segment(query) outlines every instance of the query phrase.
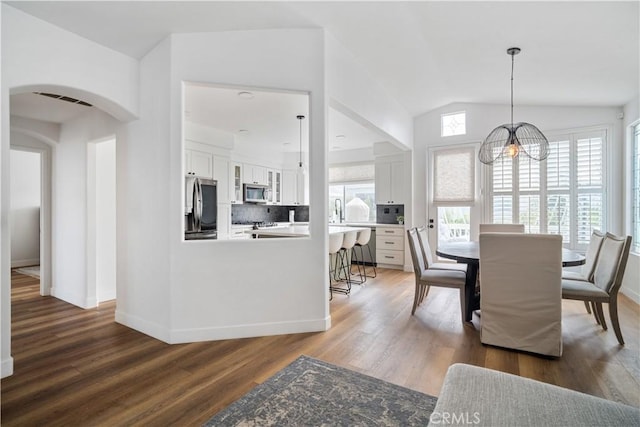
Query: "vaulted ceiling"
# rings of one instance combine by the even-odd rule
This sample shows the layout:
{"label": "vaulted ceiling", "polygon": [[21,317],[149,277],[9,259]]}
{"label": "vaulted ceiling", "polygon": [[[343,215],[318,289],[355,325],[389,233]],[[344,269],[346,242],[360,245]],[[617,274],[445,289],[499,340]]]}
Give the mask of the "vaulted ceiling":
{"label": "vaulted ceiling", "polygon": [[512,2],[404,1],[313,2],[135,1],[114,2],[104,1],[6,1],[9,5],[129,56],[140,58],[170,33],[279,28],[325,28],[356,57],[369,72],[410,114],[416,116],[452,102],[491,103],[505,104],[509,102],[510,57],[506,53],[507,47],[516,46],[523,48],[515,63],[515,101],[519,105],[622,106],[637,95],[639,90],[640,14],[638,1],[609,2],[577,1]]}

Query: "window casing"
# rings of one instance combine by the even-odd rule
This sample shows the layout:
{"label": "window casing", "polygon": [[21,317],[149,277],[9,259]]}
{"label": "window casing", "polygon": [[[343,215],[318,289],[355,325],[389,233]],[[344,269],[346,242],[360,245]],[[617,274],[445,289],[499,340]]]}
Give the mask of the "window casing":
{"label": "window casing", "polygon": [[591,233],[594,229],[605,230],[606,221],[605,149],[606,145],[606,130],[592,131],[549,136],[550,154],[546,161],[538,162],[523,155],[516,159],[504,158],[493,164],[489,177],[491,219],[496,223],[525,223],[525,231],[531,233],[546,233],[563,235],[563,246],[573,249],[584,250],[589,242]]}
{"label": "window casing", "polygon": [[631,177],[632,181],[630,186],[631,190],[631,224],[632,246],[631,250],[636,253],[640,253],[640,122],[634,126],[631,155],[632,153],[631,166]]}
{"label": "window casing", "polygon": [[[361,199],[369,208],[369,214],[368,221],[372,222],[376,222],[375,187],[375,171],[373,163],[364,163],[360,164],[356,164],[333,166],[329,168],[329,222],[339,222],[347,220],[346,215],[346,205],[356,197]],[[337,212],[339,208],[342,212]]]}
{"label": "window casing", "polygon": [[444,137],[460,135],[466,135],[466,111],[461,112],[449,113],[441,115],[441,136]]}

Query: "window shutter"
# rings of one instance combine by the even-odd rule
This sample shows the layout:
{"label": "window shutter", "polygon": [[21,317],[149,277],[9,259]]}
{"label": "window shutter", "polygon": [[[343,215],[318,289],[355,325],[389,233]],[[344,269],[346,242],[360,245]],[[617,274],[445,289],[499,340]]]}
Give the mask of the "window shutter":
{"label": "window shutter", "polygon": [[375,171],[374,164],[368,164],[346,165],[329,167],[329,183],[337,183],[358,182],[375,181]]}
{"label": "window shutter", "polygon": [[577,244],[589,244],[590,236],[594,229],[603,230],[603,220],[602,213],[604,208],[602,195],[603,189],[603,140],[601,137],[581,138],[577,140],[576,149],[576,171],[577,197]]}
{"label": "window shutter", "polygon": [[475,150],[471,147],[467,148],[445,149],[434,152],[434,202],[439,203],[467,203],[474,202],[475,198]]}

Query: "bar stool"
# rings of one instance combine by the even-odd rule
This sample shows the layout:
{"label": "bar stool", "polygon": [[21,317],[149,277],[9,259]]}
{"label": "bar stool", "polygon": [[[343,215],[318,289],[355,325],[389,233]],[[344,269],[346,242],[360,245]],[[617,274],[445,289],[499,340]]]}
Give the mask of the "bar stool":
{"label": "bar stool", "polygon": [[[332,287],[332,291],[343,293],[347,295],[350,294],[352,282],[349,261],[350,253],[356,242],[358,231],[350,231],[343,233],[344,238],[340,249],[338,252],[338,260],[340,263],[339,270],[344,271],[346,288],[338,287]],[[337,265],[335,269],[338,269]]]}
{"label": "bar stool", "polygon": [[[373,260],[371,249],[368,243],[369,243],[371,236],[371,228],[366,229],[358,232],[357,240],[352,251],[352,261],[355,260],[356,265],[358,269],[358,272],[361,278],[361,283],[365,282],[367,277],[375,278],[377,274],[375,264],[372,260],[373,266],[373,275],[367,275],[366,268],[364,261],[364,246],[368,247],[369,255],[370,259]],[[360,253],[361,251],[360,259],[358,259],[356,248],[360,247]],[[362,264],[362,272],[359,270]]]}
{"label": "bar stool", "polygon": [[[329,234],[329,280],[330,298],[331,301],[333,297],[333,291],[331,275],[333,271],[334,279],[335,279],[336,275],[335,273],[338,268],[338,257],[335,255],[339,252],[341,248],[343,243],[344,237],[342,233],[338,233],[334,234]],[[335,258],[335,262],[333,270],[331,267],[333,255]]]}

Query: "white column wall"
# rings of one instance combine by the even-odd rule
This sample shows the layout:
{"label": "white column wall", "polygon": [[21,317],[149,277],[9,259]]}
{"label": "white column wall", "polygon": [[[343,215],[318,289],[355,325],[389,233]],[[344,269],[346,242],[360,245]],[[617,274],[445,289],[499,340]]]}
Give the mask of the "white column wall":
{"label": "white column wall", "polygon": [[140,119],[125,126],[128,138],[124,142],[118,137],[116,151],[118,169],[117,182],[117,296],[116,321],[169,343],[171,301],[170,296],[170,241],[171,225],[169,219],[171,185],[181,186],[182,179],[176,179],[173,183],[170,175],[171,161],[178,162],[181,171],[181,152],[174,159],[170,158],[170,144],[181,146],[180,136],[174,139],[171,135],[170,116],[171,94],[170,90],[171,54],[170,38],[166,38],[142,59],[140,65]]}
{"label": "white column wall", "polygon": [[[9,88],[4,84],[5,78],[4,64],[0,69],[0,79],[3,83],[0,88],[0,135],[1,139],[0,156],[0,260],[0,377],[5,377],[13,374],[13,360],[11,356],[11,295],[10,272],[10,232],[9,226],[10,192],[9,167],[10,163],[9,128]],[[4,46],[5,42],[4,29],[4,10],[0,4],[0,58],[4,58],[5,51]]]}
{"label": "white column wall", "polygon": [[[2,83],[1,98],[1,118],[0,179],[2,188],[0,236],[2,242],[0,248],[1,269],[0,300],[2,346],[0,352],[2,367],[2,376],[10,375],[14,369],[11,357],[10,276],[10,249],[8,236],[9,188],[9,165],[10,129],[9,94],[36,90],[62,90],[67,94],[87,101],[121,119],[131,119],[137,114],[138,102],[138,61],[26,14],[3,3],[1,7],[1,79]],[[87,305],[87,292],[79,292],[75,282],[70,289],[58,288],[62,294],[69,295],[80,305]],[[56,268],[60,270],[72,269],[76,263],[67,266],[57,263]],[[63,237],[62,230],[54,230],[54,234]],[[67,208],[54,202],[54,206],[67,210]],[[68,191],[69,196],[73,197],[73,191]],[[79,277],[78,273],[73,273],[73,277]]]}
{"label": "white column wall", "polygon": [[[625,223],[626,227],[631,227],[631,221],[630,215],[631,211],[631,190],[629,187],[631,180],[631,172],[630,167],[631,157],[632,137],[629,127],[640,119],[640,96],[637,96],[624,106],[624,120],[623,120],[626,151],[625,174],[626,179],[624,188],[626,189],[625,194],[627,200],[624,201]],[[631,298],[640,305],[640,253],[630,253],[621,291]],[[628,234],[630,234],[630,228],[625,228]]]}
{"label": "white column wall", "polygon": [[54,155],[54,166],[53,181],[55,185],[55,193],[53,199],[53,282],[52,295],[82,308],[96,307],[97,303],[95,287],[88,287],[87,256],[88,225],[87,220],[88,209],[87,205],[88,193],[87,171],[88,143],[113,136],[116,132],[119,124],[114,118],[96,109],[91,110],[62,125],[59,142]]}
{"label": "white column wall", "polygon": [[[329,326],[327,233],[325,215],[327,200],[326,176],[327,156],[325,137],[327,107],[325,97],[324,33],[320,30],[269,30],[203,34],[172,35],[171,118],[171,132],[156,142],[167,148],[171,161],[165,184],[170,193],[168,234],[171,256],[171,342],[191,341],[326,330]],[[310,93],[310,117],[307,122],[310,127],[310,239],[269,239],[254,241],[217,241],[183,242],[181,117],[181,84],[183,80],[301,91]]]}

